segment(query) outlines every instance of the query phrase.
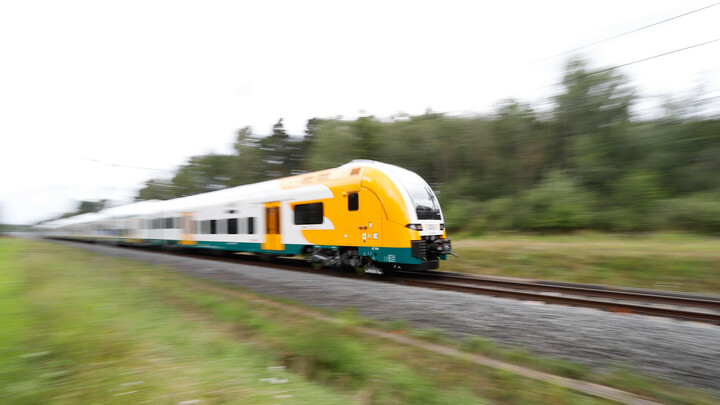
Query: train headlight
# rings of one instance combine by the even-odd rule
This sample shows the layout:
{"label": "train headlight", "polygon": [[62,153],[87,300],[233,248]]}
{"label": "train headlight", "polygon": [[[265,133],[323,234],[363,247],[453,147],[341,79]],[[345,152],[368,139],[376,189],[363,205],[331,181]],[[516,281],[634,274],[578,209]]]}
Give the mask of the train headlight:
{"label": "train headlight", "polygon": [[407,224],[406,227],[408,227],[410,229],[417,231],[422,231],[422,229],[423,229],[421,224]]}

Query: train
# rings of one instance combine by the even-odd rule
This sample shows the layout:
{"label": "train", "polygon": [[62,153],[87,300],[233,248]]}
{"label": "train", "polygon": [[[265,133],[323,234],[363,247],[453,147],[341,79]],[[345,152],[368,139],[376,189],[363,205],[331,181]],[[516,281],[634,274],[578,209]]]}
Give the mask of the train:
{"label": "train", "polygon": [[441,208],[434,192],[424,179],[415,173],[394,165],[368,160],[355,160],[335,168],[169,200],[148,200],[43,223],[41,230],[45,237],[139,246],[152,246],[176,249],[203,249],[252,253],[268,257],[301,255],[316,267],[351,268],[370,273],[382,273],[394,270],[435,270],[452,252],[451,242],[447,237]]}

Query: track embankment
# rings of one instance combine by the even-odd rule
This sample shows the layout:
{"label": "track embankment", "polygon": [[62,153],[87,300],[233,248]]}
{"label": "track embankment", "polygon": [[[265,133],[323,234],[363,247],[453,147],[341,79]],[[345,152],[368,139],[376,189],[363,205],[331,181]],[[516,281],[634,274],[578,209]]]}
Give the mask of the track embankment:
{"label": "track embankment", "polygon": [[201,258],[161,254],[151,251],[117,248],[99,245],[68,243],[73,246],[100,253],[169,267],[192,276],[212,279],[239,286],[261,293],[296,300],[310,306],[331,309],[355,308],[362,316],[383,321],[405,320],[414,328],[438,328],[457,340],[478,334],[499,344],[524,348],[537,355],[556,357],[588,365],[600,370],[620,367],[698,387],[710,389],[720,395],[720,347],[717,343],[720,335],[720,326],[642,315],[636,313],[599,311],[587,308],[545,304],[537,301],[516,300],[423,288],[344,277],[329,277],[325,275],[285,270],[235,262],[208,260]]}

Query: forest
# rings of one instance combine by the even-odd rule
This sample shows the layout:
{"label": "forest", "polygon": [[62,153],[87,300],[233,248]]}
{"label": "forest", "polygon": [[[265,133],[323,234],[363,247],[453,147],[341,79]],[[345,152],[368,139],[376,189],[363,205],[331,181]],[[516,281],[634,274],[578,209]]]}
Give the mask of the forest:
{"label": "forest", "polygon": [[303,136],[289,136],[280,118],[269,135],[261,136],[248,127],[238,130],[233,153],[194,156],[170,177],[150,179],[138,193],[136,200],[169,199],[337,166],[355,159],[371,159],[401,166],[422,175],[435,190],[442,205],[447,229],[474,234],[502,231],[561,232],[587,229],[618,232],[639,232],[671,230],[711,233],[720,232],[720,115],[708,110],[708,100],[702,98],[666,99],[657,117],[640,119],[633,114],[638,97],[628,78],[617,69],[590,69],[585,61],[574,59],[567,64],[559,93],[539,108],[518,100],[502,100],[490,115],[458,116],[428,111],[421,115],[399,114],[390,118],[363,116],[351,120],[340,118],[310,118]]}

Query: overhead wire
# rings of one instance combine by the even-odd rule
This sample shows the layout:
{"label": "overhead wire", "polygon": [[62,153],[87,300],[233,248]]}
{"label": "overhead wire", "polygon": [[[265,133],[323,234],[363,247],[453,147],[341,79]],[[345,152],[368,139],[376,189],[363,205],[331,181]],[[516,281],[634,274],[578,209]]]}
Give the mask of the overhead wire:
{"label": "overhead wire", "polygon": [[666,19],[625,32],[600,40],[551,56],[539,60],[533,63],[539,63],[562,56],[574,53],[580,50],[600,44],[620,37],[662,24],[683,17],[720,5],[720,1],[679,15],[677,15]]}
{"label": "overhead wire", "polygon": [[[659,54],[651,56],[630,62],[625,63],[608,68],[602,69],[595,71],[590,72],[584,75],[575,78],[573,79],[583,78],[603,73],[624,67],[654,59],[661,57],[688,50],[702,46],[711,44],[720,41],[720,37],[712,40],[700,43],[682,48]],[[564,80],[544,87],[544,88],[565,84],[570,80]]]}

